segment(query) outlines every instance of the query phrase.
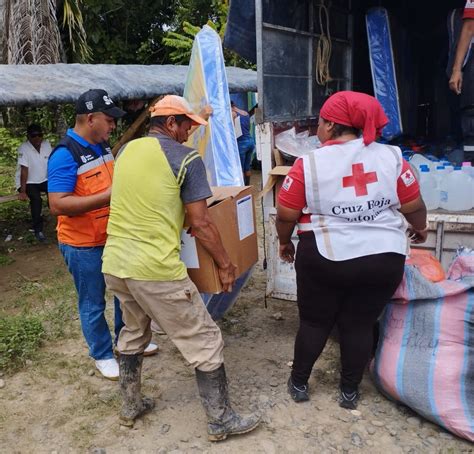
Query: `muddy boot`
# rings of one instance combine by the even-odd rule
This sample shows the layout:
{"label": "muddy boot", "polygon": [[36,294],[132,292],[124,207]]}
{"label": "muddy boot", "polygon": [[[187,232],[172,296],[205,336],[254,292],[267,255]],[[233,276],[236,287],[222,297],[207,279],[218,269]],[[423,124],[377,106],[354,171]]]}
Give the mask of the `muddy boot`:
{"label": "muddy boot", "polygon": [[208,437],[209,441],[218,441],[226,439],[228,435],[232,435],[243,434],[251,431],[257,427],[260,421],[260,417],[256,415],[252,415],[244,417],[236,413],[231,407],[228,396],[228,387],[224,365],[222,364],[218,369],[210,372],[206,372],[195,369],[196,376],[200,397],[208,418]]}
{"label": "muddy boot", "polygon": [[143,359],[143,354],[127,355],[121,354],[119,358],[119,365],[120,375],[119,380],[120,390],[123,402],[119,419],[120,424],[129,427],[133,427],[135,419],[145,412],[154,408],[155,404],[153,398],[142,397],[141,392],[141,370]]}

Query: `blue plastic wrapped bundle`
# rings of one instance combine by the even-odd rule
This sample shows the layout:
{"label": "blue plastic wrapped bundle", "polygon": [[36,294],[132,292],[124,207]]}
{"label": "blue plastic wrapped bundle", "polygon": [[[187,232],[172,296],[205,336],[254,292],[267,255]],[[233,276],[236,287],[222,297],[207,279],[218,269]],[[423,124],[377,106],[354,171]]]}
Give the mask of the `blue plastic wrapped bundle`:
{"label": "blue plastic wrapped bundle", "polygon": [[238,150],[231,113],[229,92],[220,37],[212,28],[206,25],[195,37],[187,78],[184,91],[184,96],[197,113],[205,104],[210,104],[213,109],[213,113],[209,120],[209,127],[201,126],[190,138],[188,145],[198,150],[203,158],[208,174],[208,180],[212,186],[243,186],[243,178]]}
{"label": "blue plastic wrapped bundle", "polygon": [[[243,178],[238,149],[231,112],[230,99],[222,50],[222,44],[219,36],[210,26],[205,26],[195,37],[184,93],[184,97],[189,101],[195,111],[199,111],[205,104],[210,104],[213,109],[213,113],[209,120],[209,127],[200,127],[191,137],[187,144],[200,152],[206,167],[210,184],[214,186],[243,186]],[[210,314],[215,321],[222,318],[235,302],[245,284],[252,273],[251,268],[236,280],[231,293],[211,294],[202,294],[203,299]]]}
{"label": "blue plastic wrapped bundle", "polygon": [[370,59],[375,96],[381,104],[389,120],[389,124],[383,128],[382,137],[388,140],[390,140],[402,134],[402,127],[397,82],[391,38],[390,26],[388,14],[386,8],[371,8],[366,15],[366,21],[369,47]]}

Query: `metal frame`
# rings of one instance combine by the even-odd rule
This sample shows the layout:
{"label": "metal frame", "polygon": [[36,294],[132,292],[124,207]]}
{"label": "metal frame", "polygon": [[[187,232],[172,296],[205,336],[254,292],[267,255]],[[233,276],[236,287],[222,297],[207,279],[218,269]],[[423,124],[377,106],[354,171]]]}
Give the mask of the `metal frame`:
{"label": "metal frame", "polygon": [[[314,40],[322,35],[314,31],[315,12],[317,7],[324,2],[309,2],[309,31],[278,25],[263,21],[264,13],[263,0],[255,0],[256,14],[256,41],[258,76],[257,85],[258,89],[260,114],[256,121],[262,122],[266,121],[281,122],[286,121],[303,120],[317,116],[318,106],[314,104],[314,97],[319,98],[323,96],[319,91],[315,93],[314,82],[315,72],[314,63]],[[309,53],[306,74],[295,75],[273,74],[265,74],[265,69],[264,47],[266,30],[278,33],[310,38],[307,44]],[[289,113],[268,112],[268,102],[269,96],[265,95],[264,84],[267,89],[269,81],[265,82],[267,76],[274,76],[284,80],[286,77],[303,80],[307,85],[307,102],[305,106],[305,111]],[[347,13],[347,39],[331,37],[331,42],[343,44],[342,57],[344,59],[343,72],[333,78],[331,90],[351,89],[352,85],[353,66],[352,49],[353,34],[352,1],[348,0],[347,9],[338,7],[331,7],[331,11]],[[279,95],[274,93],[272,99]]]}

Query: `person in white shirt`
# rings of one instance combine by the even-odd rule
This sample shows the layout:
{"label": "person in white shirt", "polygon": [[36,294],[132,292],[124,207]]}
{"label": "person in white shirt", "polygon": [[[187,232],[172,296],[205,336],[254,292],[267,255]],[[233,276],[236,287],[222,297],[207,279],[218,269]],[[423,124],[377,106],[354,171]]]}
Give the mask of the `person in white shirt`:
{"label": "person in white shirt", "polygon": [[42,205],[41,192],[47,193],[47,165],[49,156],[52,150],[49,141],[43,139],[43,133],[41,127],[35,124],[30,124],[27,129],[27,141],[21,144],[18,150],[18,162],[16,176],[16,186],[19,193],[18,199],[24,201],[29,199],[34,233],[38,241],[43,242],[46,240],[43,230]]}

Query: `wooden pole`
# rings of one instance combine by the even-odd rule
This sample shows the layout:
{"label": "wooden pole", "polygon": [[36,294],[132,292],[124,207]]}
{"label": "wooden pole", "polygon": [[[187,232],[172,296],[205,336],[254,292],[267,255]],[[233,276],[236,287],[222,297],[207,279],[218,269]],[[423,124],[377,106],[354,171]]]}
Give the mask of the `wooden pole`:
{"label": "wooden pole", "polygon": [[130,126],[124,133],[120,139],[115,145],[112,150],[112,154],[115,156],[122,147],[124,145],[135,138],[137,133],[141,127],[148,117],[149,113],[148,107],[155,104],[161,97],[156,97],[158,98],[153,99],[139,116]]}

